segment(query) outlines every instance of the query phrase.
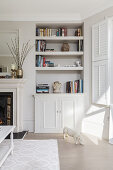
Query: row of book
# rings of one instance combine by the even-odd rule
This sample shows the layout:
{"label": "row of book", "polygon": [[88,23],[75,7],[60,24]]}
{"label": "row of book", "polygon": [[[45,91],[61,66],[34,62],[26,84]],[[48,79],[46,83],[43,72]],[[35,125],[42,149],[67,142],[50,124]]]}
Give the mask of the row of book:
{"label": "row of book", "polygon": [[36,55],[36,67],[54,67],[54,63],[50,61],[47,61],[46,58],[39,55]]}
{"label": "row of book", "polygon": [[66,82],[66,93],[83,93],[83,81],[81,78],[80,80],[70,81]]}
{"label": "row of book", "polygon": [[[48,36],[48,37],[52,36],[53,32],[53,29],[47,28],[38,28],[37,26],[36,31],[36,36],[42,36],[40,37]],[[57,29],[56,30],[56,36],[67,36],[67,28],[59,28]]]}
{"label": "row of book", "polygon": [[46,41],[42,40],[37,40],[36,43],[36,51],[42,52],[46,51]]}
{"label": "row of book", "polygon": [[83,51],[83,45],[84,47],[83,43],[83,40],[78,40],[77,45],[77,51]]}
{"label": "row of book", "polygon": [[47,84],[37,84],[36,89],[36,93],[49,93],[49,85]]}
{"label": "row of book", "polygon": [[56,30],[56,36],[67,36],[67,28],[60,28]]}
{"label": "row of book", "polygon": [[52,36],[52,29],[46,28],[36,28],[36,36],[42,36],[40,37],[47,36]]}

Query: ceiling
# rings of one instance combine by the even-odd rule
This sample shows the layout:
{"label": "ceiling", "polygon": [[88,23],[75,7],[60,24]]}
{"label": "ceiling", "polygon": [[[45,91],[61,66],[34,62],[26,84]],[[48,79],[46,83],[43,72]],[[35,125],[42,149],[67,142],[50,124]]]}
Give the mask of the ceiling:
{"label": "ceiling", "polygon": [[40,20],[64,20],[81,20],[87,18],[112,6],[113,6],[113,0],[0,0],[0,20],[27,20],[31,21]]}

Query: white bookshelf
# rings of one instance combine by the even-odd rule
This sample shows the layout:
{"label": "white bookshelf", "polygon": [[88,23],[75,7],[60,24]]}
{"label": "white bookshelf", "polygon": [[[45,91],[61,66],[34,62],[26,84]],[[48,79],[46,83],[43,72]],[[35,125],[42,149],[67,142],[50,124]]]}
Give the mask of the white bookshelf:
{"label": "white bookshelf", "polygon": [[[62,90],[60,94],[63,94],[68,95],[68,93],[66,93],[65,87],[65,83],[68,81],[72,81],[82,79],[84,80],[84,52],[80,50],[77,50],[77,42],[82,41],[84,41],[84,37],[83,33],[82,36],[75,36],[75,32],[76,28],[82,28],[82,32],[83,32],[83,26],[82,22],[78,24],[74,23],[39,23],[35,25],[37,26],[36,27],[43,29],[41,28],[46,28],[53,29],[53,33],[54,35],[50,36],[34,36],[35,38],[34,42],[39,41],[46,41],[46,48],[49,49],[54,49],[54,51],[43,51],[43,52],[35,50],[35,60],[36,62],[36,56],[38,56],[45,57],[46,61],[50,61],[54,63],[55,66],[53,67],[37,67],[35,62],[35,68],[36,80],[36,84],[41,84],[46,83],[44,84],[49,84],[50,88],[50,93],[47,95],[52,94],[52,83],[55,81],[59,81],[62,85]],[[62,28],[64,28],[62,27],[67,28],[67,36],[55,36],[55,31],[55,29]],[[69,44],[70,48],[70,50],[68,51],[61,51],[62,43],[66,42]],[[75,63],[77,60],[81,61],[81,66],[79,67],[71,67],[71,65],[75,65]],[[56,67],[56,65],[61,65],[58,67]],[[64,66],[66,65],[67,67]]]}
{"label": "white bookshelf", "polygon": [[83,67],[35,67],[35,70],[40,71],[53,71],[51,70],[58,71],[82,71],[83,69]]}

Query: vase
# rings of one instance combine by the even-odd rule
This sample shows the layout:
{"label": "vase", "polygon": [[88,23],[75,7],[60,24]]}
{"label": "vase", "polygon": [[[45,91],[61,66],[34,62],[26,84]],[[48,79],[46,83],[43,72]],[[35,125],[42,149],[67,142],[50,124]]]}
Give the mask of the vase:
{"label": "vase", "polygon": [[17,69],[16,74],[17,78],[23,78],[23,70],[21,69]]}

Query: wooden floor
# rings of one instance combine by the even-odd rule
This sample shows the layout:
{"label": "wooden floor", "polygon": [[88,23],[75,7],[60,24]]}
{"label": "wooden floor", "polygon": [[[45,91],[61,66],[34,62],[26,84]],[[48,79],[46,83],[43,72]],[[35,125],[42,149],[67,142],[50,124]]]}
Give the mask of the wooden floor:
{"label": "wooden floor", "polygon": [[85,145],[83,146],[79,145],[75,145],[73,139],[69,138],[65,140],[63,138],[62,134],[38,134],[28,133],[25,138],[26,139],[30,140],[31,139],[39,140],[46,139],[57,139],[58,141],[59,152],[60,166],[60,170],[113,170],[113,145],[108,144],[108,142],[106,141],[100,141],[96,138],[92,136],[84,135]]}

